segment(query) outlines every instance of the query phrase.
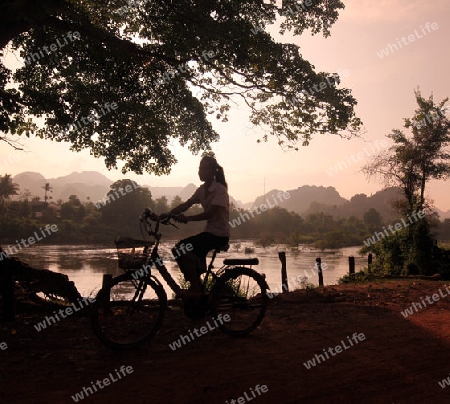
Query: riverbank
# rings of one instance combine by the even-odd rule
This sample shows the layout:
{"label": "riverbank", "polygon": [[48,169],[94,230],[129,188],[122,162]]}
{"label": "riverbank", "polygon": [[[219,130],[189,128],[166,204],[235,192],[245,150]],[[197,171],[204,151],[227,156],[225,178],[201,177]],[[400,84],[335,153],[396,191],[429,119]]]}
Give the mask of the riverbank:
{"label": "riverbank", "polygon": [[[221,403],[255,393],[254,403],[406,403],[442,403],[450,400],[450,386],[443,388],[438,384],[449,375],[450,343],[450,295],[445,297],[447,282],[395,280],[359,285],[343,285],[329,286],[323,289],[301,290],[271,300],[271,306],[262,326],[245,339],[231,338],[216,330],[190,342],[175,351],[168,345],[196,326],[178,310],[168,312],[162,330],[155,338],[151,346],[128,352],[115,352],[101,345],[93,334],[89,319],[71,316],[38,333],[33,326],[48,314],[39,307],[20,304],[16,323],[0,325],[0,343],[4,342],[8,349],[0,351],[2,366],[0,370],[1,402],[30,404],[35,403],[74,403],[71,397],[93,382],[107,378],[110,373],[115,376],[122,366],[132,366],[134,374],[95,391],[82,401],[87,403],[122,402],[174,404]],[[420,309],[417,304],[440,291],[440,299]],[[303,364],[326,353],[329,357],[308,368]],[[351,347],[348,341],[356,334],[364,334],[365,339]],[[327,350],[342,345],[342,340],[348,348],[335,355]],[[255,389],[257,385],[267,386],[268,391],[259,396]],[[417,308],[407,318],[401,313],[415,304]]]}

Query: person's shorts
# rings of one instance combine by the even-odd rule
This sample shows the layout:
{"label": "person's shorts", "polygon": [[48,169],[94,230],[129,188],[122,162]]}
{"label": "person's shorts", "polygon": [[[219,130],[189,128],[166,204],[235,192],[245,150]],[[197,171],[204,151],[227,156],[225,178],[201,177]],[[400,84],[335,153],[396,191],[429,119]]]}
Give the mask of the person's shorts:
{"label": "person's shorts", "polygon": [[225,237],[217,236],[211,233],[203,232],[202,233],[195,235],[179,241],[175,247],[179,252],[181,250],[180,246],[184,244],[184,250],[187,250],[193,253],[200,259],[201,267],[201,272],[206,272],[206,257],[209,251],[222,246],[228,243],[230,237]]}

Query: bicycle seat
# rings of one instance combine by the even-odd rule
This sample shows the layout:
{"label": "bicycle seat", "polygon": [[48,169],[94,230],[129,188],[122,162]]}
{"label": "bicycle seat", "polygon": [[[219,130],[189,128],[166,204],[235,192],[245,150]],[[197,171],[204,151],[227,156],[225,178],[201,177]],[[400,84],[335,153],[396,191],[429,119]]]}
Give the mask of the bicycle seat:
{"label": "bicycle seat", "polygon": [[223,252],[227,252],[230,247],[229,243],[225,244],[215,249],[216,253]]}
{"label": "bicycle seat", "polygon": [[224,259],[223,261],[224,265],[257,265],[260,263],[259,262],[258,258],[250,258],[246,259]]}

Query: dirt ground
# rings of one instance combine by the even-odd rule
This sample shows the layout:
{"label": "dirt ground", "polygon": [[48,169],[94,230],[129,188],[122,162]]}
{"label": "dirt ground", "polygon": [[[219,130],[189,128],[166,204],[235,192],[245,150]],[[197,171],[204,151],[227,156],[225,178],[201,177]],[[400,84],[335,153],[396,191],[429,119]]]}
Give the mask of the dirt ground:
{"label": "dirt ground", "polygon": [[[271,300],[270,308],[261,327],[245,338],[232,338],[215,329],[174,351],[168,346],[195,325],[178,310],[168,312],[162,329],[150,346],[131,351],[116,352],[100,344],[92,331],[89,319],[71,316],[39,332],[33,326],[49,312],[18,305],[17,322],[0,324],[0,345],[3,341],[8,347],[0,350],[0,403],[75,403],[71,396],[112,373],[116,380],[80,401],[84,403],[222,403],[226,404],[301,403],[381,403],[385,404],[416,403],[450,403],[450,386],[442,389],[438,383],[450,375],[450,297],[445,288],[446,282],[401,280],[358,285],[329,286],[322,290],[298,291]],[[405,318],[399,313],[414,303],[440,292],[439,300]],[[307,370],[304,363],[332,347],[334,354]],[[132,372],[118,380],[115,372],[123,365],[132,367]],[[354,333],[364,334],[364,340],[356,338],[351,345],[347,337],[352,338]],[[269,391],[257,393],[257,385],[266,386]],[[198,322],[197,327],[206,324],[207,318]],[[343,348],[341,353],[334,348],[339,345]]]}

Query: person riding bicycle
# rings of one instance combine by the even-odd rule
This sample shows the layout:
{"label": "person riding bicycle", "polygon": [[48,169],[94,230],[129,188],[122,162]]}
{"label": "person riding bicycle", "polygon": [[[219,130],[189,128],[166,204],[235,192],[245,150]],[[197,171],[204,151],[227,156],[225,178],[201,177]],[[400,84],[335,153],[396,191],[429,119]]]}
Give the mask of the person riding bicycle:
{"label": "person riding bicycle", "polygon": [[[181,292],[180,297],[191,298],[201,298],[200,274],[206,272],[206,256],[209,251],[222,246],[228,243],[230,234],[229,217],[229,197],[223,168],[217,163],[216,159],[210,156],[204,156],[201,160],[198,173],[200,180],[204,182],[188,200],[171,210],[169,214],[174,215],[176,220],[182,223],[207,220],[205,228],[203,232],[179,241],[172,250],[174,256],[185,278],[190,284],[190,289]],[[189,209],[194,204],[201,204],[205,212],[196,215],[188,216],[181,213]],[[184,252],[182,255],[178,254],[180,250]]]}

